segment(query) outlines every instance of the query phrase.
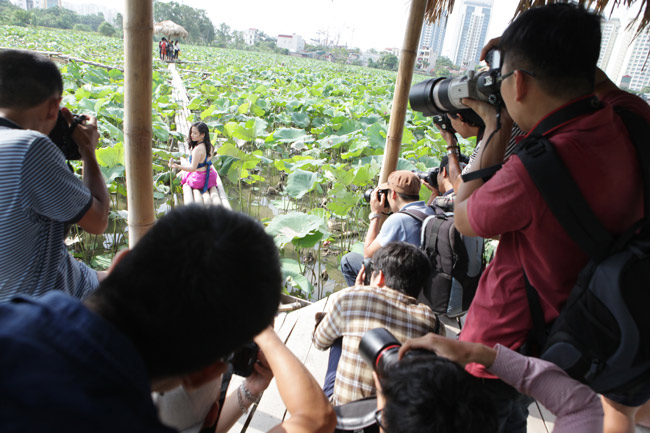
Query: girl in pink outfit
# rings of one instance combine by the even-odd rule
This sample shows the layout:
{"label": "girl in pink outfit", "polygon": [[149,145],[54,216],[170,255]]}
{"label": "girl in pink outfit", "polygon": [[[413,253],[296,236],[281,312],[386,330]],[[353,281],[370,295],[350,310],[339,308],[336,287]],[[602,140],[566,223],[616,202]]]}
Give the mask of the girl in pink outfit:
{"label": "girl in pink outfit", "polygon": [[[213,147],[210,141],[209,130],[206,124],[202,122],[197,122],[192,125],[187,141],[191,153],[190,158],[190,165],[181,165],[170,159],[168,166],[174,168],[185,171],[182,176],[181,181],[182,184],[188,184],[191,188],[198,189],[205,192],[212,187],[217,185],[218,174],[212,165],[211,159],[213,151]],[[208,177],[206,180],[206,173],[210,173]]]}

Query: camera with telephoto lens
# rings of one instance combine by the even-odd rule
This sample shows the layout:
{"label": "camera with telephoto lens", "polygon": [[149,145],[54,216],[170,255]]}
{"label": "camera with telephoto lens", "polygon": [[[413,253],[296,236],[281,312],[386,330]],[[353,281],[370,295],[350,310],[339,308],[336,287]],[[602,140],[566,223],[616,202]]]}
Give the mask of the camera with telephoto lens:
{"label": "camera with telephoto lens", "polygon": [[233,373],[239,376],[246,377],[250,376],[254,370],[254,366],[258,358],[259,348],[256,343],[251,342],[242,346],[233,353],[229,359],[229,363],[233,366]]}
{"label": "camera with telephoto lens", "polygon": [[359,345],[359,352],[362,358],[380,377],[384,376],[385,372],[389,367],[398,362],[398,352],[401,344],[387,329],[381,328],[375,328],[365,333],[362,338]]}
{"label": "camera with telephoto lens", "polygon": [[422,113],[427,116],[441,115],[448,112],[455,113],[460,113],[465,121],[480,126],[485,125],[477,113],[462,104],[461,98],[470,98],[487,102],[495,106],[502,106],[502,100],[500,92],[500,84],[501,56],[499,50],[493,49],[486,56],[486,61],[490,66],[490,70],[477,73],[472,70],[462,77],[444,78],[436,78],[423,81],[410,88],[409,99],[412,109]]}
{"label": "camera with telephoto lens", "polygon": [[432,119],[434,124],[442,131],[446,131],[455,134],[456,132],[452,125],[448,115],[446,113],[439,115],[434,115]]}
{"label": "camera with telephoto lens", "polygon": [[[388,202],[387,197],[388,190],[379,190],[377,196],[379,201],[381,201],[381,198],[383,194],[385,196],[384,200],[384,207],[388,209],[390,206]],[[370,203],[372,195],[374,189],[372,188],[367,190],[364,193],[364,200],[368,203]]]}
{"label": "camera with telephoto lens", "polygon": [[439,188],[437,178],[440,168],[436,167],[428,171],[422,171],[413,170],[412,172],[416,174],[417,177],[426,182],[433,187],[437,189]]}
{"label": "camera with telephoto lens", "polygon": [[77,125],[88,119],[85,115],[73,115],[73,121],[71,125],[69,125],[60,108],[58,115],[57,121],[54,129],[50,132],[49,137],[52,141],[62,152],[67,160],[80,160],[81,156],[78,145],[72,137],[72,134]]}

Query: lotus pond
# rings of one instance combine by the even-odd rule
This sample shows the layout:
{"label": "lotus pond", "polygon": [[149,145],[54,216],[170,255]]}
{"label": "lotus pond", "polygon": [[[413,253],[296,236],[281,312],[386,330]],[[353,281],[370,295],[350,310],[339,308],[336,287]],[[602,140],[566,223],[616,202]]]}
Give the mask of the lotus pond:
{"label": "lotus pond", "polygon": [[[189,108],[196,119],[207,123],[218,148],[214,163],[223,180],[233,207],[260,220],[275,239],[281,254],[287,292],[312,300],[318,299],[345,285],[338,269],[339,258],[349,250],[360,250],[368,224],[368,207],[363,198],[363,191],[376,185],[381,165],[396,75],[385,71],[271,54],[183,45],[178,69],[190,97]],[[94,236],[75,229],[67,241],[72,253],[98,269],[106,268],[116,251],[126,244],[126,197],[122,125],[123,113],[123,74],[118,70],[71,62],[60,65],[65,82],[63,103],[71,109],[97,115],[101,137],[97,157],[112,197],[111,223],[104,236]],[[166,64],[157,60],[157,48],[152,44],[153,85],[154,185],[157,212],[161,214],[182,201],[180,186],[165,164],[172,155],[178,158],[175,143],[185,138],[175,131],[174,116],[179,107],[171,96],[171,86]],[[0,38],[0,46],[57,52],[121,68],[123,64],[123,41],[90,33],[29,27],[4,26]],[[398,169],[423,170],[436,166],[445,151],[444,142],[429,118],[408,110]],[[475,142],[465,141],[460,145],[469,151]],[[430,192],[424,187],[420,195],[426,198]],[[414,82],[427,78],[415,76]]]}

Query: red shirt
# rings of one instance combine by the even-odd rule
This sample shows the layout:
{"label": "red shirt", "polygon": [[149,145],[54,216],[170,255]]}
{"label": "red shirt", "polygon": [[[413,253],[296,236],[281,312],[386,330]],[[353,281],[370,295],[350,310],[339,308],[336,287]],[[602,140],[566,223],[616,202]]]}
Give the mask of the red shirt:
{"label": "red shirt", "polygon": [[[498,343],[515,350],[523,344],[532,325],[529,307],[525,294],[524,269],[531,283],[538,291],[546,322],[554,321],[567,298],[580,270],[586,265],[588,258],[567,234],[548,208],[519,158],[513,154],[495,176],[472,194],[468,202],[468,216],[471,227],[478,235],[486,238],[501,235],[496,255],[483,274],[460,337],[464,341],[480,342],[491,347]],[[642,217],[643,195],[640,173],[635,150],[624,125],[609,104],[625,106],[650,120],[650,107],[635,96],[619,90],[608,93],[603,100],[605,107],[592,114],[582,116],[553,131],[548,137],[554,145],[590,206],[610,233],[620,233]],[[494,377],[475,363],[467,367],[470,373],[480,377]]]}

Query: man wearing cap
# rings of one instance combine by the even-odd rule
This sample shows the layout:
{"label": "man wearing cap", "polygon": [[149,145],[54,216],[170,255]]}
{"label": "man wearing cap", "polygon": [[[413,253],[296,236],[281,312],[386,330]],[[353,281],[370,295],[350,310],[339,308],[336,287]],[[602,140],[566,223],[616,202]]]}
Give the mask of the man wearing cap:
{"label": "man wearing cap", "polygon": [[370,224],[366,236],[363,255],[352,252],[345,255],[341,261],[341,269],[348,286],[353,286],[358,273],[361,269],[364,257],[369,259],[382,247],[391,242],[404,241],[419,247],[421,222],[406,214],[398,211],[405,209],[417,210],[431,216],[433,211],[425,202],[420,200],[419,195],[421,182],[415,173],[405,170],[399,170],[390,174],[386,183],[382,184],[372,192],[370,204]]}

